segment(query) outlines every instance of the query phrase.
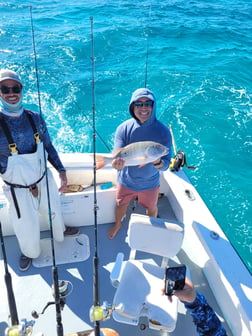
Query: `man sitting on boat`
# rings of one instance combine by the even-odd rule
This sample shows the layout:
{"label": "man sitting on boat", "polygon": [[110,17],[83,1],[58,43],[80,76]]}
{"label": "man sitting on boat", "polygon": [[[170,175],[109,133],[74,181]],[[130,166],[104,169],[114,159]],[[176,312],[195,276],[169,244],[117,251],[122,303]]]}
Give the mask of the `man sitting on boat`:
{"label": "man sitting on boat", "polygon": [[159,171],[168,169],[171,157],[172,139],[169,129],[156,118],[156,100],[153,92],[146,88],[140,88],[133,92],[129,106],[129,111],[132,118],[119,125],[115,133],[114,148],[122,148],[130,144],[143,141],[153,141],[164,145],[168,150],[168,154],[161,156],[156,160],[143,166],[125,166],[125,160],[119,157],[112,161],[112,167],[118,170],[118,182],[116,198],[117,203],[115,211],[115,215],[116,219],[115,224],[108,232],[108,238],[113,239],[121,227],[121,222],[126,213],[129,204],[132,200],[137,198],[139,203],[146,209],[146,214],[152,217],[156,217],[158,212],[157,204],[159,191],[160,180]]}
{"label": "man sitting on boat", "polygon": [[[17,237],[22,254],[19,261],[19,268],[23,271],[27,270],[30,266],[33,258],[37,258],[40,254],[40,216],[49,222],[48,216],[49,210],[49,203],[47,199],[47,186],[49,189],[53,235],[56,241],[63,241],[64,235],[73,236],[79,233],[78,229],[64,226],[59,199],[59,192],[63,192],[67,186],[67,179],[65,169],[59,158],[58,154],[52,143],[44,120],[40,114],[23,108],[22,101],[22,96],[23,86],[20,77],[16,72],[3,68],[0,72],[0,171],[2,179],[5,183],[3,187],[4,193],[9,203],[9,211],[10,219]],[[61,184],[59,191],[56,184],[50,171],[46,167],[45,159],[49,161],[52,165],[59,173]],[[48,186],[46,182],[46,174],[48,177]]]}

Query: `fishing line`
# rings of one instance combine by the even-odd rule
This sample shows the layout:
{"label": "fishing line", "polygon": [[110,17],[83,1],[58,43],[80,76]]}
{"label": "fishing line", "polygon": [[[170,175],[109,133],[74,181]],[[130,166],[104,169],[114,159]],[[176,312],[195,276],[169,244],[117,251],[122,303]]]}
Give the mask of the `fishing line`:
{"label": "fishing line", "polygon": [[147,88],[147,84],[148,68],[148,64],[149,48],[149,38],[147,34],[146,50],[146,56],[145,71],[145,78],[144,87]]}
{"label": "fishing line", "polygon": [[[145,70],[145,76],[144,87],[147,88],[147,83],[148,71],[148,67],[149,51],[149,26],[147,26],[147,32],[146,49],[146,53]],[[149,13],[148,23],[150,22],[151,12],[151,6],[150,4]]]}
{"label": "fishing line", "polygon": [[[49,185],[47,170],[47,161],[45,147],[43,142],[44,165],[46,173],[45,175],[46,181],[47,200],[48,210],[48,215],[50,231],[51,244],[52,258],[53,264],[52,269],[53,283],[55,303],[56,311],[57,333],[58,336],[63,336],[63,328],[61,315],[61,311],[60,294],[59,287],[58,272],[56,264],[55,253],[53,234],[52,223],[52,215],[50,198]],[[37,86],[38,97],[39,111],[42,118],[42,112],[40,96],[40,90],[38,73],[38,69],[37,56],[35,44],[35,38],[33,22],[32,10],[32,6],[30,6],[30,17],[32,36],[32,41],[34,56],[35,69]],[[42,130],[42,134],[45,132]]]}
{"label": "fishing line", "polygon": [[[74,102],[79,110],[80,110],[82,114],[83,113],[84,116],[88,123],[93,130],[93,126],[94,127],[93,123],[80,107],[78,103],[74,101]],[[98,132],[96,128],[95,129],[95,133],[99,138],[109,152],[111,152],[111,150],[109,146],[107,145],[105,141],[102,137]]]}

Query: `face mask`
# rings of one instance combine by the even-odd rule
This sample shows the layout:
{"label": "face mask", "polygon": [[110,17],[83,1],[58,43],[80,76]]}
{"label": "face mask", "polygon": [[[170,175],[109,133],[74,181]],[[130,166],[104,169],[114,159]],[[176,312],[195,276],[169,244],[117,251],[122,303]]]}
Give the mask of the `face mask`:
{"label": "face mask", "polygon": [[20,100],[16,103],[15,104],[11,104],[7,102],[1,97],[0,98],[0,109],[6,111],[8,115],[15,114],[21,110],[23,106],[22,105],[22,96],[21,94]]}

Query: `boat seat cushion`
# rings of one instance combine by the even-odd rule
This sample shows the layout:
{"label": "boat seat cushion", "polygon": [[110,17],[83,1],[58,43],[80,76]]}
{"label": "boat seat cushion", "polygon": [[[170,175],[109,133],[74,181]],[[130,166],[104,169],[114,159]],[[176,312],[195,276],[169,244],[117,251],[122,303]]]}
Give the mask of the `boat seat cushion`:
{"label": "boat seat cushion", "polygon": [[129,226],[127,236],[127,241],[131,249],[150,253],[166,257],[172,257],[176,255],[179,251],[181,247],[183,241],[184,235],[184,227],[183,223],[169,220],[161,218],[156,218],[138,214],[132,214],[129,222]]}
{"label": "boat seat cushion", "polygon": [[177,299],[175,296],[172,303],[171,303],[166,296],[161,294],[161,289],[164,285],[163,281],[164,277],[164,269],[156,265],[143,262],[139,260],[128,260],[124,268],[120,283],[115,294],[113,303],[117,309],[113,312],[113,316],[116,321],[137,325],[140,316],[148,316],[149,322],[149,327],[153,329],[162,329],[170,331],[175,329],[177,318]]}

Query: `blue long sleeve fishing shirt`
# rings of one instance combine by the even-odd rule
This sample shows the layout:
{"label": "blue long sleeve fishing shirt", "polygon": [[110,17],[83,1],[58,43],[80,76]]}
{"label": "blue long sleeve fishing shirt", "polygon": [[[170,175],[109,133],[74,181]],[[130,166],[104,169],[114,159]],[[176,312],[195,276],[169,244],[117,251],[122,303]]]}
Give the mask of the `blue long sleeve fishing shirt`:
{"label": "blue long sleeve fishing shirt", "polygon": [[[48,160],[57,171],[65,170],[63,166],[57,152],[50,139],[49,133],[44,120],[39,113],[28,110],[24,110],[24,112],[18,117],[12,117],[5,115],[1,113],[1,118],[5,119],[6,123],[13,138],[14,143],[16,143],[18,150],[19,154],[27,154],[32,153],[36,151],[36,145],[33,130],[30,122],[26,114],[28,113],[32,114],[33,119],[40,137],[43,141],[46,150],[48,154]],[[7,138],[5,134],[1,122],[0,124],[0,172],[1,174],[5,172],[7,167],[8,157],[11,155]]]}
{"label": "blue long sleeve fishing shirt", "polygon": [[[115,149],[124,147],[129,144],[142,141],[152,141],[160,143],[167,147],[169,151],[168,154],[162,157],[164,164],[162,168],[158,170],[151,162],[140,168],[137,166],[128,166],[123,169],[118,171],[118,183],[127,188],[136,191],[150,190],[159,186],[160,182],[160,170],[166,170],[169,166],[171,157],[172,145],[172,140],[170,132],[168,128],[156,118],[156,100],[154,94],[149,90],[145,88],[142,88],[135,91],[132,96],[129,107],[129,111],[133,118],[126,121],[119,125],[115,132],[114,147]],[[149,119],[142,124],[137,120],[133,112],[133,103],[141,97],[147,97],[153,101],[152,113]]]}
{"label": "blue long sleeve fishing shirt", "polygon": [[195,301],[191,303],[184,302],[185,307],[188,309],[193,319],[193,321],[200,336],[207,336],[205,335],[214,336],[227,336],[226,331],[222,325],[221,322],[214,311],[209,305],[205,297],[198,291]]}

